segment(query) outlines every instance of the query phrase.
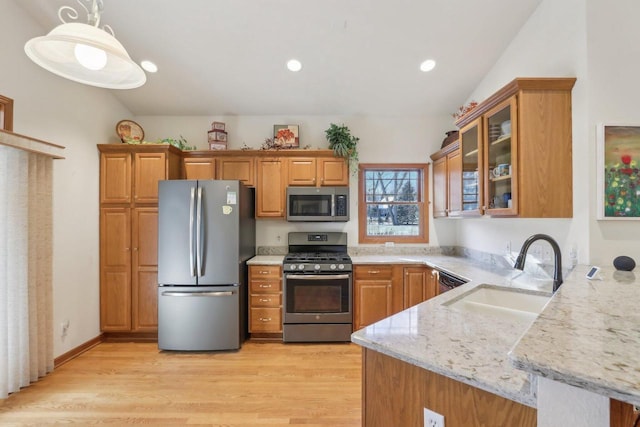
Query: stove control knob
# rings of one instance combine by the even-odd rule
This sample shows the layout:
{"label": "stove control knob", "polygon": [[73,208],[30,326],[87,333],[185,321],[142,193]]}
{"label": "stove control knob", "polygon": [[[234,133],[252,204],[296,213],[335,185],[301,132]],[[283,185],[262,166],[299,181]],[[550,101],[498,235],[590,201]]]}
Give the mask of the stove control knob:
{"label": "stove control knob", "polygon": [[331,264],[330,267],[331,270],[335,270],[337,268],[335,264]]}
{"label": "stove control knob", "polygon": [[339,264],[338,267],[338,269],[343,270],[345,268],[344,264]]}
{"label": "stove control knob", "polygon": [[299,264],[298,267],[299,270],[303,270],[304,268],[304,264]]}
{"label": "stove control knob", "polygon": [[295,270],[296,269],[296,265],[292,265],[294,264],[290,265],[290,269],[292,270]]}
{"label": "stove control knob", "polygon": [[316,270],[320,270],[321,266],[319,264],[315,264],[317,265],[314,265],[314,269]]}

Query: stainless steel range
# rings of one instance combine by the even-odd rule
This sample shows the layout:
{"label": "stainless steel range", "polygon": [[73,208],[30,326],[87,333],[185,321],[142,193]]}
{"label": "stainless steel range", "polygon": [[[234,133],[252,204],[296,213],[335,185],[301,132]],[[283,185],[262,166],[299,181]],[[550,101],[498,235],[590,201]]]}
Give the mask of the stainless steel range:
{"label": "stainless steel range", "polygon": [[352,263],[347,251],[347,234],[339,232],[323,232],[317,233],[291,232],[288,237],[289,251],[283,262],[284,279],[283,290],[283,342],[324,342],[349,341],[352,330]]}

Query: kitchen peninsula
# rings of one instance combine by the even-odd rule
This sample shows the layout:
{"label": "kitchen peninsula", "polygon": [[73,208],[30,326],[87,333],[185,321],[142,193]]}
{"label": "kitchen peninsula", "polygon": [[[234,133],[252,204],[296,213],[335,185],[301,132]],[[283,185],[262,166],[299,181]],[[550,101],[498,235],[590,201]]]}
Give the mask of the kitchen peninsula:
{"label": "kitchen peninsula", "polygon": [[[567,277],[564,284],[536,320],[506,320],[496,316],[459,310],[447,304],[483,283],[551,292],[552,281],[528,277],[512,269],[486,265],[463,258],[440,256],[405,257],[405,262],[418,262],[468,278],[470,282],[451,291],[355,332],[351,340],[363,347],[363,425],[370,426],[398,424],[422,426],[424,407],[445,415],[446,426],[493,425],[554,425],[540,423],[540,414],[550,412],[539,405],[542,401],[538,386],[539,376],[578,387],[601,397],[603,423],[588,424],[593,426],[616,425],[623,413],[630,415],[631,406],[619,402],[640,403],[640,373],[627,363],[640,351],[640,317],[632,315],[636,299],[628,294],[636,292],[639,283],[632,274],[603,269],[601,282],[591,282],[584,277],[588,267],[578,266]],[[354,263],[402,262],[403,257],[353,257]],[[557,401],[570,402],[571,392],[558,397]]]}

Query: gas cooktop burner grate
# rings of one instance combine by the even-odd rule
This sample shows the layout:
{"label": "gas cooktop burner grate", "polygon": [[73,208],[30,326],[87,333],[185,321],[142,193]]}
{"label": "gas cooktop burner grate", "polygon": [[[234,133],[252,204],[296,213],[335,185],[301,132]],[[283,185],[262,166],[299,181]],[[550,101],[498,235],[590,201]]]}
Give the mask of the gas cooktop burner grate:
{"label": "gas cooktop burner grate", "polygon": [[285,256],[285,262],[334,262],[347,263],[352,262],[348,254],[340,253],[315,253],[310,252],[306,253],[291,253]]}

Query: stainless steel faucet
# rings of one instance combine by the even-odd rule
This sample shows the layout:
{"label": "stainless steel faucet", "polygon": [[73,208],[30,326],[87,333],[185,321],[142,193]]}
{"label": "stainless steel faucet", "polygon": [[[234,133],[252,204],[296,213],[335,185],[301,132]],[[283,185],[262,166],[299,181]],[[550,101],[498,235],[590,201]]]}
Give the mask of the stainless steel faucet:
{"label": "stainless steel faucet", "polygon": [[544,234],[535,234],[526,239],[519,253],[513,268],[520,270],[524,269],[527,251],[532,243],[538,240],[545,240],[550,244],[554,252],[554,271],[553,292],[556,292],[559,287],[563,283],[562,272],[561,251],[556,241],[551,236]]}

